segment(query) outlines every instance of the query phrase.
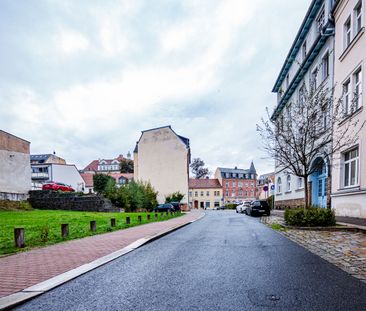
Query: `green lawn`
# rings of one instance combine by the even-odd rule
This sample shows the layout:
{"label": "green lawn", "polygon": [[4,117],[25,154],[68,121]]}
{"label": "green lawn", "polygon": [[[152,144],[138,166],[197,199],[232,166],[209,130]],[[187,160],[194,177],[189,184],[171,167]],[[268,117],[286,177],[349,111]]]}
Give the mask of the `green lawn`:
{"label": "green lawn", "polygon": [[[31,248],[54,244],[60,242],[113,231],[139,225],[138,216],[142,216],[142,224],[150,222],[160,221],[180,216],[181,214],[167,216],[166,213],[162,218],[162,213],[158,213],[159,218],[155,221],[155,213],[112,213],[90,212],[81,212],[53,210],[32,210],[30,211],[0,211],[0,254],[7,254],[27,250]],[[21,249],[15,247],[14,242],[14,228],[25,228],[25,239],[26,247]],[[69,237],[65,238],[61,238],[61,224],[69,223]],[[90,221],[95,219],[97,228],[96,232],[90,232]],[[116,218],[116,227],[111,228],[111,218]],[[131,221],[130,225],[126,225],[126,217],[130,217]],[[151,220],[147,220],[147,214],[151,214]]]}

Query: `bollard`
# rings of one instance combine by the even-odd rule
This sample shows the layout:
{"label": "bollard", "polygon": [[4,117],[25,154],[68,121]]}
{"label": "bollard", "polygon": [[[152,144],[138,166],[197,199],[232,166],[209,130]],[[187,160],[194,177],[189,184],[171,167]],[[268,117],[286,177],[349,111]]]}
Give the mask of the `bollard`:
{"label": "bollard", "polygon": [[19,248],[21,248],[25,247],[25,232],[24,228],[14,228],[14,232],[15,246]]}
{"label": "bollard", "polygon": [[141,223],[142,221],[142,219],[141,215],[138,215],[138,222]]}
{"label": "bollard", "polygon": [[155,219],[158,219],[158,215],[159,214],[155,213]]}
{"label": "bollard", "polygon": [[164,218],[164,213],[161,213],[161,218]]}
{"label": "bollard", "polygon": [[166,216],[169,216],[169,212],[166,212]]}
{"label": "bollard", "polygon": [[147,215],[147,220],[149,221],[151,218],[150,214]]}
{"label": "bollard", "polygon": [[92,221],[90,221],[90,230],[94,232],[96,231],[96,221],[94,220]]}
{"label": "bollard", "polygon": [[61,224],[61,237],[64,238],[68,237],[69,233],[69,225],[67,224]]}
{"label": "bollard", "polygon": [[116,225],[116,220],[117,219],[113,218],[111,220],[111,227],[115,227]]}
{"label": "bollard", "polygon": [[130,217],[126,217],[126,224],[130,224]]}

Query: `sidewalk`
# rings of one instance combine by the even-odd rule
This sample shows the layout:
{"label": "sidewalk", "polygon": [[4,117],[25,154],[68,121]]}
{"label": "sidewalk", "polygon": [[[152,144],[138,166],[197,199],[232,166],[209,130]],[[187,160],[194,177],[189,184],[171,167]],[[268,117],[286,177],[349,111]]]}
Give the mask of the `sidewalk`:
{"label": "sidewalk", "polygon": [[0,298],[16,293],[24,289],[91,262],[121,249],[140,239],[155,236],[162,233],[168,232],[175,228],[189,223],[203,216],[203,212],[193,211],[186,215],[166,221],[151,223],[109,233],[97,235],[54,245],[0,258]]}

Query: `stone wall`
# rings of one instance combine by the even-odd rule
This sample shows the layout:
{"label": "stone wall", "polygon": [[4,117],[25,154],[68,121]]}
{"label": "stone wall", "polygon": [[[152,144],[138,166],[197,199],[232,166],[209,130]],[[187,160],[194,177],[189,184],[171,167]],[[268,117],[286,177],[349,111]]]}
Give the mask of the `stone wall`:
{"label": "stone wall", "polygon": [[304,207],[304,204],[305,200],[303,199],[292,199],[288,200],[281,200],[275,201],[275,208],[278,209],[283,210],[283,209],[300,207]]}
{"label": "stone wall", "polygon": [[67,192],[61,193],[53,191],[44,191],[37,190],[29,192],[29,198],[28,200],[32,207],[36,209],[59,210],[85,211],[96,212],[118,212],[121,210],[111,204],[110,200],[98,195],[93,194],[85,195],[81,195],[74,193]]}

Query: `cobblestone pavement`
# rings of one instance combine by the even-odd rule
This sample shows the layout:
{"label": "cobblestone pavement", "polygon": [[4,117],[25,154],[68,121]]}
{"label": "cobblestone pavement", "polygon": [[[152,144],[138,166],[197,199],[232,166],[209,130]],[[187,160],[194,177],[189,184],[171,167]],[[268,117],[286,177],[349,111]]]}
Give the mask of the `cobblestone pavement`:
{"label": "cobblestone pavement", "polygon": [[[366,283],[366,232],[336,231],[299,230],[294,229],[286,229],[279,231],[281,234],[294,241],[331,263],[348,273]],[[262,217],[262,222],[270,226],[272,223],[284,224],[284,221],[282,217],[274,216],[269,217]]]}
{"label": "cobblestone pavement", "polygon": [[141,238],[165,232],[174,227],[185,224],[200,217],[203,212],[193,211],[184,216],[165,221],[151,223],[109,233],[102,234],[57,244],[42,248],[36,249],[13,255],[0,258],[0,298],[17,292],[85,264],[123,248]]}

